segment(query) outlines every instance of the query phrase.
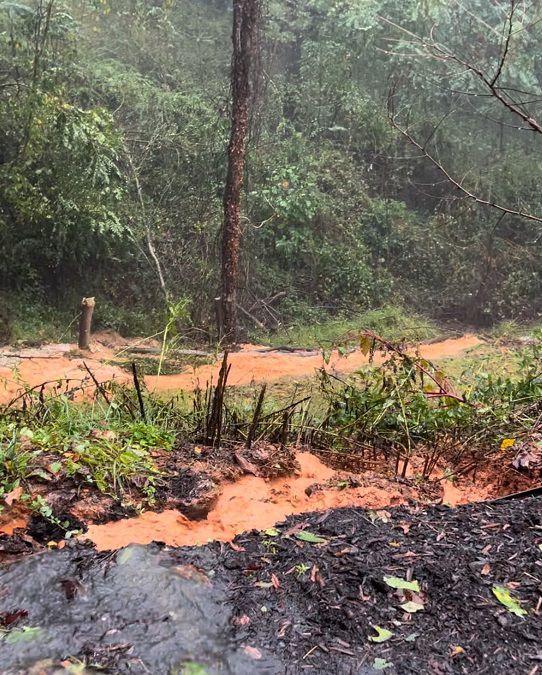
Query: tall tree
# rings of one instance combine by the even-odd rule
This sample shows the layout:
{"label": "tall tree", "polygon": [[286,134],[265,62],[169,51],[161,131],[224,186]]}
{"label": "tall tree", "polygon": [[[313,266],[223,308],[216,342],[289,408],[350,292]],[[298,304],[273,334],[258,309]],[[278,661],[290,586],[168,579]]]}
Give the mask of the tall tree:
{"label": "tall tree", "polygon": [[258,45],[257,31],[261,0],[233,0],[233,51],[231,75],[232,99],[231,130],[228,151],[228,169],[224,194],[224,216],[222,242],[222,294],[221,299],[222,309],[221,328],[223,336],[228,343],[235,343],[237,339],[237,311],[236,296],[239,283],[239,264],[241,236],[240,214],[247,140],[249,128],[255,66],[257,61]]}

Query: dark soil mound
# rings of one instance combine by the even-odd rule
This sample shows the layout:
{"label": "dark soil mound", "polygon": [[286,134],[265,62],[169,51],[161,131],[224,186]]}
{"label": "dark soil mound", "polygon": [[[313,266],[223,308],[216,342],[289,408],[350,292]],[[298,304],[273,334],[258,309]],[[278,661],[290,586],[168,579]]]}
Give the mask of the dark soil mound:
{"label": "dark soil mound", "polygon": [[[0,673],[27,673],[38,662],[43,673],[62,672],[61,660],[76,660],[102,667],[108,673],[298,673],[387,673],[445,675],[449,673],[483,674],[536,673],[542,658],[542,499],[532,498],[495,504],[478,504],[456,509],[407,507],[377,513],[360,509],[345,509],[291,518],[275,530],[242,535],[230,546],[215,544],[200,548],[129,547],[113,554],[99,554],[78,544],[55,553],[39,554],[0,569],[0,619],[5,622],[0,645]],[[499,599],[510,597],[512,613]],[[408,588],[397,590],[398,580],[406,580]]]}

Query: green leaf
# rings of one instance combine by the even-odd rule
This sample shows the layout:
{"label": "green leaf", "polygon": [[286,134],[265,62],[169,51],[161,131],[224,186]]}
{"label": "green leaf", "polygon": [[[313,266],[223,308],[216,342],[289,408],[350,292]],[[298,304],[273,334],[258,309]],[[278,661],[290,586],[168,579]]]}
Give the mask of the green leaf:
{"label": "green leaf", "polygon": [[37,627],[24,627],[21,629],[13,630],[6,635],[5,641],[9,644],[13,644],[35,640],[45,637],[46,633],[44,629]]}
{"label": "green leaf", "polygon": [[125,564],[132,558],[134,551],[133,549],[128,547],[121,550],[117,553],[116,559],[117,565],[121,565]]}
{"label": "green leaf", "polygon": [[204,666],[198,663],[194,662],[188,662],[183,665],[182,671],[182,675],[207,675],[208,671]]}
{"label": "green leaf", "polygon": [[369,641],[377,643],[381,643],[386,641],[392,637],[393,633],[387,629],[381,627],[377,625],[373,625],[372,628],[377,632],[377,636],[369,636]]}
{"label": "green leaf", "polygon": [[529,613],[521,607],[519,602],[516,598],[512,597],[509,590],[502,586],[493,586],[492,591],[499,602],[510,612],[518,616],[523,616]]}
{"label": "green leaf", "polygon": [[401,578],[397,577],[389,576],[384,576],[384,581],[390,588],[408,590],[415,592],[419,592],[420,588],[418,582],[415,580],[411,581],[407,581]]}
{"label": "green leaf", "polygon": [[49,465],[49,469],[52,473],[56,474],[60,472],[62,468],[62,466],[61,462],[54,462]]}
{"label": "green leaf", "polygon": [[369,336],[365,335],[360,337],[359,346],[360,346],[360,350],[365,357],[370,353],[373,343],[373,339]]}
{"label": "green leaf", "polygon": [[412,633],[405,637],[405,641],[411,643],[415,641],[419,635],[418,633]]}
{"label": "green leaf", "polygon": [[384,670],[388,668],[393,667],[393,663],[389,662],[385,659],[376,657],[378,658],[375,658],[372,665],[373,669],[378,670]]}
{"label": "green leaf", "polygon": [[274,528],[269,528],[264,531],[265,536],[271,537],[275,537],[279,535],[280,534],[278,530]]}
{"label": "green leaf", "polygon": [[424,605],[413,601],[409,601],[400,605],[401,609],[408,613],[415,613],[424,609]]}
{"label": "green leaf", "polygon": [[327,540],[314,534],[310,532],[305,530],[306,531],[301,531],[295,534],[296,538],[302,541],[314,544],[318,544],[327,543]]}

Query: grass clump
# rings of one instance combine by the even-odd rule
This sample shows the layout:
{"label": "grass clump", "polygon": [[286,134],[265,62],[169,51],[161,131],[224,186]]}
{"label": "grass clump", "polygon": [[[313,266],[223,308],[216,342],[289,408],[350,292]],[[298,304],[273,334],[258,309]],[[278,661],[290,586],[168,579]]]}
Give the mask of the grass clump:
{"label": "grass clump", "polygon": [[307,324],[289,326],[270,333],[256,333],[252,335],[251,339],[274,346],[284,345],[302,348],[316,348],[327,347],[341,339],[344,335],[354,332],[360,332],[365,329],[369,329],[388,339],[395,341],[403,339],[414,342],[435,338],[439,335],[439,330],[435,323],[426,317],[396,306],[387,306],[382,308],[368,311],[355,317],[331,319],[327,318]]}
{"label": "grass clump", "polygon": [[69,479],[77,484],[94,486],[100,492],[118,496],[135,484],[146,501],[152,503],[158,473],[153,460],[153,451],[170,451],[175,440],[174,419],[170,409],[165,413],[165,406],[156,401],[148,407],[148,422],[135,419],[133,408],[114,399],[107,402],[98,399],[90,403],[76,403],[64,394],[57,396],[42,396],[40,400],[23,410],[7,410],[0,432],[0,498],[28,482],[52,483],[64,479]]}
{"label": "grass clump", "polygon": [[542,348],[540,342],[516,354],[517,370],[515,377],[492,373],[481,369],[470,371],[464,379],[456,384],[438,367],[372,334],[367,334],[359,340],[364,351],[384,354],[384,361],[345,381],[323,372],[321,376],[321,390],[327,402],[327,410],[312,440],[339,450],[353,450],[369,460],[381,459],[392,465],[396,475],[406,476],[413,457],[422,461],[418,467],[421,477],[428,478],[442,462],[453,467],[453,475],[461,474],[482,462],[502,455],[503,450],[516,452],[521,445],[537,439],[539,419],[542,408],[542,376],[539,371]]}

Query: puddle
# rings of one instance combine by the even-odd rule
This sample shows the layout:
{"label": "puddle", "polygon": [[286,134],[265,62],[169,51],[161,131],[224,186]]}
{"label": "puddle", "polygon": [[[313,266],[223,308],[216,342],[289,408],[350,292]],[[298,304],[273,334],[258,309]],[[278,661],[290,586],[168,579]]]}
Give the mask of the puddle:
{"label": "puddle", "polygon": [[297,457],[301,470],[299,475],[269,481],[265,479],[247,475],[234,483],[225,484],[216,505],[204,521],[190,521],[175,510],[168,510],[161,513],[147,512],[138,517],[100,525],[91,525],[84,537],[92,540],[99,550],[117,549],[132,543],[145,544],[155,541],[160,541],[172,546],[193,545],[203,544],[213,540],[230,541],[238,534],[251,529],[262,530],[269,528],[290,515],[339,507],[354,506],[377,508],[399,504],[405,502],[405,488],[396,487],[391,481],[383,488],[372,485],[340,490],[334,488],[313,492],[310,497],[304,492],[310,485],[327,481],[335,475],[335,471],[326,466],[316,457],[309,453],[299,453]]}
{"label": "puddle", "polygon": [[[23,358],[17,359],[13,350],[0,351],[0,403],[7,403],[23,390],[23,384],[30,387],[38,386],[45,381],[52,382],[69,379],[75,384],[89,377],[84,365],[85,361],[98,380],[102,382],[113,378],[120,382],[131,382],[131,375],[112,363],[120,352],[125,359],[130,355],[119,345],[105,345],[96,343],[92,353],[81,355],[75,344],[46,345],[38,349],[23,350]],[[359,351],[355,351],[345,357],[333,353],[328,364],[324,363],[323,357],[319,349],[312,352],[271,352],[254,345],[243,345],[241,350],[230,354],[229,361],[231,368],[228,384],[233,385],[243,385],[286,378],[300,378],[314,375],[315,371],[323,367],[335,373],[351,373],[368,363],[368,358]],[[209,380],[216,382],[221,361],[212,364],[204,365],[174,375],[148,376],[144,379],[149,389],[158,392],[192,391],[198,385],[204,386]],[[420,354],[429,361],[457,356],[467,349],[477,346],[481,342],[474,334],[420,346]],[[383,359],[377,354],[373,362],[378,363]],[[13,374],[16,365],[18,374]]]}
{"label": "puddle", "polygon": [[[231,353],[228,360],[231,368],[227,384],[237,386],[276,380],[286,377],[297,378],[311,376],[322,367],[334,373],[351,373],[366,365],[369,361],[368,357],[357,350],[342,358],[336,351],[331,356],[329,362],[325,363],[321,351],[307,352],[273,352],[265,351],[253,345],[244,345],[241,351]],[[187,372],[173,375],[149,376],[145,378],[149,390],[164,391],[193,390],[199,383],[202,387],[210,380],[217,381],[220,362],[214,364],[204,365]],[[457,356],[464,351],[480,344],[479,338],[474,335],[466,335],[459,338],[445,340],[431,344],[420,345],[419,349],[421,356],[430,361]],[[380,363],[383,359],[381,355],[375,354],[374,363]]]}

